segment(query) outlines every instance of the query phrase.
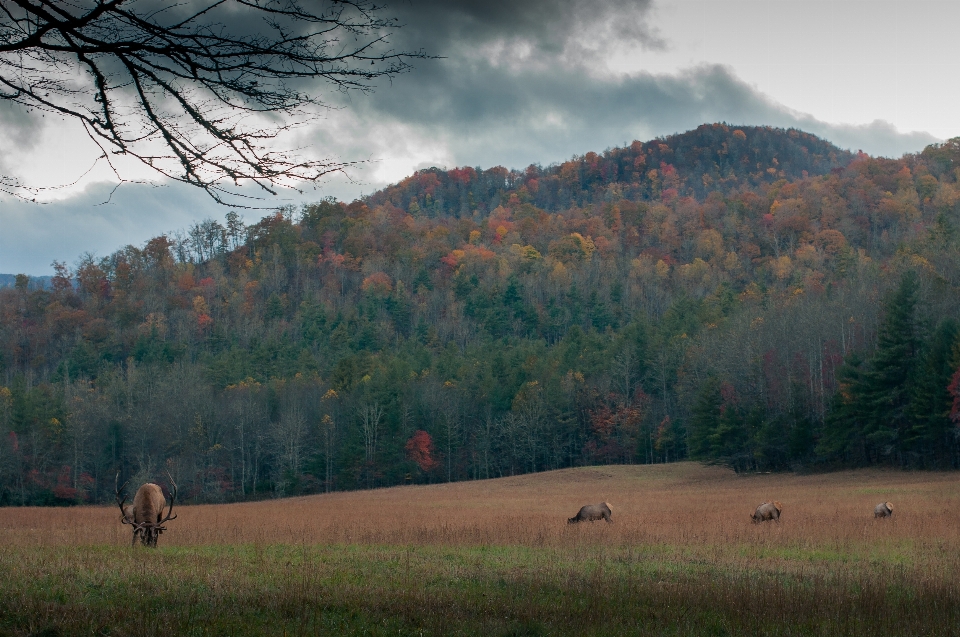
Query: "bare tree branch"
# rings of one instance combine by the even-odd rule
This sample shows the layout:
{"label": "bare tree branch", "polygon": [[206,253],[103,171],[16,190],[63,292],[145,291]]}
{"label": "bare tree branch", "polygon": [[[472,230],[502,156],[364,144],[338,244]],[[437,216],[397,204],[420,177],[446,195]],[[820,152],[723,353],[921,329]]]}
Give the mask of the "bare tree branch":
{"label": "bare tree branch", "polygon": [[[375,81],[409,70],[412,59],[428,57],[422,52],[399,52],[389,48],[388,37],[400,25],[383,16],[384,8],[367,0],[0,0],[0,99],[26,108],[79,120],[119,179],[110,156],[123,155],[135,158],[167,178],[201,188],[218,202],[236,206],[239,195],[232,187],[251,182],[273,195],[278,187],[317,182],[324,175],[342,170],[353,162],[300,157],[295,151],[272,149],[275,137],[313,120],[323,103],[315,92],[318,83],[340,91],[372,91]],[[1,177],[0,191],[30,199],[40,192],[10,177]]]}

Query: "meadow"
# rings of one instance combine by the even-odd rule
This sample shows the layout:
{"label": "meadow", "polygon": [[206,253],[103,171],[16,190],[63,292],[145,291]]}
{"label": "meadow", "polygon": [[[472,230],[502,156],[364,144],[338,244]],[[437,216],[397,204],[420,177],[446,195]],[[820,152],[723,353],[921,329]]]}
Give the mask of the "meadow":
{"label": "meadow", "polygon": [[[130,546],[131,528],[120,525],[117,507],[9,508],[0,511],[0,635],[299,635],[322,634],[407,635],[622,635],[960,635],[960,474],[866,470],[813,475],[779,474],[738,475],[722,468],[680,463],[668,465],[590,467],[475,482],[401,487],[239,504],[178,506],[156,550]],[[581,505],[605,500],[612,504],[614,523],[565,524]],[[781,523],[752,524],[749,517],[759,502],[776,499],[784,504]],[[892,520],[874,520],[873,506],[889,499],[896,509]]]}

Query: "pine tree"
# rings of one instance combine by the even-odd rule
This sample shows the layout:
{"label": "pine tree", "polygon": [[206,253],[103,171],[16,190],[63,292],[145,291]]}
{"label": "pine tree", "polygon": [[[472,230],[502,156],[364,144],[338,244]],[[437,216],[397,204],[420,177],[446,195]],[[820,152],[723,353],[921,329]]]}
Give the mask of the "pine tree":
{"label": "pine tree", "polygon": [[870,459],[866,447],[864,435],[865,414],[860,405],[864,391],[864,382],[866,364],[856,352],[849,356],[837,373],[839,388],[831,401],[831,405],[824,423],[822,436],[816,447],[815,452],[819,456],[857,465],[870,463]]}
{"label": "pine tree", "polygon": [[953,374],[957,367],[956,355],[960,348],[960,324],[955,319],[949,318],[941,321],[932,335],[923,345],[916,368],[910,394],[910,403],[907,413],[908,427],[903,445],[909,452],[911,465],[926,468],[943,468],[949,465],[955,443],[954,427],[949,418],[952,401],[948,388]]}
{"label": "pine tree", "polygon": [[918,355],[920,340],[915,314],[919,290],[919,281],[916,272],[908,271],[902,277],[898,287],[884,304],[884,316],[879,328],[877,348],[863,377],[858,402],[864,417],[864,435],[871,458],[876,461],[886,458],[896,458],[903,464],[904,441],[910,428],[907,409],[910,402],[911,386]]}
{"label": "pine tree", "polygon": [[720,414],[720,409],[722,402],[720,392],[720,379],[712,375],[701,386],[693,406],[688,435],[688,445],[690,458],[696,460],[705,460],[710,458],[710,438],[719,424]]}

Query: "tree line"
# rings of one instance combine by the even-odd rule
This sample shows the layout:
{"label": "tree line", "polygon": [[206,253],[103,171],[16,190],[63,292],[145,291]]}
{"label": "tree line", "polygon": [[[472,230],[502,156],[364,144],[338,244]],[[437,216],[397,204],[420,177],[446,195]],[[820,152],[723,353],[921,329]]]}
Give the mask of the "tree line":
{"label": "tree line", "polygon": [[432,481],[477,479],[589,464],[670,462],[687,458],[726,464],[740,471],[879,465],[937,469],[960,467],[960,332],[958,328],[960,144],[954,140],[896,160],[851,155],[799,131],[711,125],[690,133],[588,155],[548,168],[424,170],[397,185],[350,204],[327,200],[247,223],[235,213],[98,258],[88,254],[71,267],[58,262],[49,286],[40,288],[21,276],[13,288],[0,290],[0,503],[59,504],[112,500],[116,471],[143,481],[171,473],[188,500],[225,501]]}

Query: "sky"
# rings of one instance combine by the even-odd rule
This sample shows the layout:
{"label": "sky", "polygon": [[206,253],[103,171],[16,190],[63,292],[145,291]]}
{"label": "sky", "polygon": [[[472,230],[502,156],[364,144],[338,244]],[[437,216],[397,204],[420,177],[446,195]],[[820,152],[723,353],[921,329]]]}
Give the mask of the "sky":
{"label": "sky", "polygon": [[[960,87],[952,29],[960,22],[960,1],[919,0],[909,3],[880,0],[631,0],[393,0],[388,9],[404,25],[391,36],[391,45],[402,50],[422,50],[437,58],[417,61],[414,69],[382,83],[371,93],[339,94],[320,84],[315,89],[331,108],[286,143],[308,156],[361,162],[345,176],[335,176],[301,195],[291,189],[261,203],[266,208],[315,201],[328,196],[350,201],[427,167],[549,165],[584,153],[681,132],[709,122],[801,128],[846,148],[889,157],[920,151],[928,144],[960,136]],[[115,189],[115,178],[95,160],[98,152],[75,125],[16,111],[0,103],[0,175],[13,176],[33,186],[73,185],[50,191],[39,205],[0,195],[0,273],[50,274],[53,259],[73,264],[86,252],[98,257],[208,218],[222,219],[229,210],[212,202],[205,193],[183,185],[161,183],[143,166],[122,164],[121,175],[131,181]],[[249,223],[268,213],[263,210],[242,212]]]}

